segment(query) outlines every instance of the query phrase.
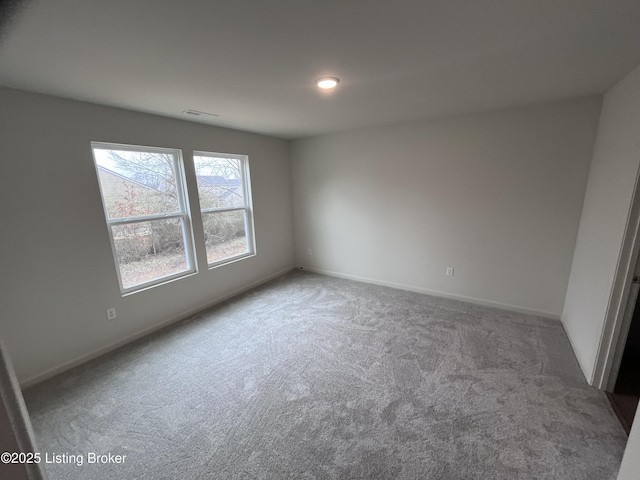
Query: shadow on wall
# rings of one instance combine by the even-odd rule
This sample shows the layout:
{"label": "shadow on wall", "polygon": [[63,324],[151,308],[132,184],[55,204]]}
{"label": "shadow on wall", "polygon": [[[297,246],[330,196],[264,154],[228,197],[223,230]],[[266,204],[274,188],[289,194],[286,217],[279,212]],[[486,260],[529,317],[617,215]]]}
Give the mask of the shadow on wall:
{"label": "shadow on wall", "polygon": [[6,0],[0,3],[0,42],[6,36],[8,35],[9,27],[16,19],[23,9],[28,0]]}

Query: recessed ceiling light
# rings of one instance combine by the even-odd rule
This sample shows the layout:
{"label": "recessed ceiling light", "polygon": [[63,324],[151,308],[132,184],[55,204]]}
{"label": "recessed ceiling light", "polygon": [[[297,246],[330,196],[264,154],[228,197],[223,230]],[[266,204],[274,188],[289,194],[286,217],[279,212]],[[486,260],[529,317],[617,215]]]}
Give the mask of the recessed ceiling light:
{"label": "recessed ceiling light", "polygon": [[319,88],[324,89],[331,89],[336,87],[340,80],[338,78],[334,77],[323,77],[316,80],[316,84]]}

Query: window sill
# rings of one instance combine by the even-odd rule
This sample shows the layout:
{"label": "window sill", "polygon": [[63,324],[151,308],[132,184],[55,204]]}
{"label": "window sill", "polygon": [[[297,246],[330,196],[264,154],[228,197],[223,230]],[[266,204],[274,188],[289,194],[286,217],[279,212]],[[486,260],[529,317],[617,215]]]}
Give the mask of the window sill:
{"label": "window sill", "polygon": [[174,282],[181,279],[196,275],[198,272],[197,268],[193,270],[186,271],[169,277],[165,277],[153,282],[154,283],[143,284],[139,287],[134,287],[130,290],[121,291],[121,296],[125,297],[164,285]]}
{"label": "window sill", "polygon": [[243,254],[223,259],[217,262],[208,264],[208,269],[210,270],[242,260],[248,258],[256,256],[256,252],[251,252]]}

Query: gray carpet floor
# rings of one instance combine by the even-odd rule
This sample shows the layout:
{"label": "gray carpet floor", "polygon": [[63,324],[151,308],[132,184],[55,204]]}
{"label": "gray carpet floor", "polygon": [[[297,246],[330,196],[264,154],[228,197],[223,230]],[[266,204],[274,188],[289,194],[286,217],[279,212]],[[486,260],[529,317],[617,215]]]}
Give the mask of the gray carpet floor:
{"label": "gray carpet floor", "polygon": [[[295,271],[178,324],[62,374],[24,392],[41,452],[82,455],[83,463],[47,464],[51,480],[219,479],[615,479],[627,438],[603,394],[585,383],[560,322],[440,298],[302,272]],[[86,464],[89,452],[127,455],[123,464]]]}

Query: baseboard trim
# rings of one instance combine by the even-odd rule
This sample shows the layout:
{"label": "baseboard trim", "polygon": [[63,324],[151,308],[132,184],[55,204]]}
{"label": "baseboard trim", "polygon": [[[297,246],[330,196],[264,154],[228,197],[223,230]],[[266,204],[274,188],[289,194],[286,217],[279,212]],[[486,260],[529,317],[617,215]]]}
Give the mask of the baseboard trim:
{"label": "baseboard trim", "polygon": [[200,312],[216,305],[285,274],[297,268],[294,266],[290,266],[253,282],[247,285],[232,291],[213,300],[200,305],[151,327],[146,328],[117,341],[86,354],[82,355],[20,382],[20,386],[22,390],[30,387],[55,376],[63,372],[114,350],[162,329],[172,324],[186,319]]}
{"label": "baseboard trim", "polygon": [[426,294],[444,298],[456,300],[518,313],[528,314],[560,321],[560,315],[549,312],[536,310],[503,303],[485,300],[473,297],[457,295],[430,289],[392,282],[346,274],[338,272],[315,268],[304,265],[300,265],[298,268],[305,271],[372,284],[403,290]]}

